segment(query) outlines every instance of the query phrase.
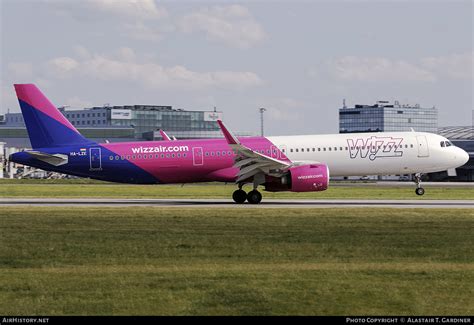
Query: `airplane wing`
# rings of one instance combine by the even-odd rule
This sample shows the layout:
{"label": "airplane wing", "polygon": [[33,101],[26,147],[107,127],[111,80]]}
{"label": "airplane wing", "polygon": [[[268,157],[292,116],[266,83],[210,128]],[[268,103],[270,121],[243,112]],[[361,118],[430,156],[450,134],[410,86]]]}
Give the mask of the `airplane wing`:
{"label": "airplane wing", "polygon": [[172,139],[167,135],[165,131],[160,129],[159,131],[161,136],[162,136],[163,140],[168,141],[172,141]]}
{"label": "airplane wing", "polygon": [[68,163],[68,156],[63,154],[50,154],[37,151],[25,151],[25,152],[34,158],[54,166],[60,166]]}
{"label": "airplane wing", "polygon": [[264,155],[249,148],[242,144],[226,127],[221,120],[217,120],[218,124],[222,131],[226,140],[236,155],[234,166],[239,169],[239,171],[236,183],[248,181],[248,180],[257,175],[265,176],[266,175],[278,177],[282,175],[292,164],[288,161],[284,161]]}

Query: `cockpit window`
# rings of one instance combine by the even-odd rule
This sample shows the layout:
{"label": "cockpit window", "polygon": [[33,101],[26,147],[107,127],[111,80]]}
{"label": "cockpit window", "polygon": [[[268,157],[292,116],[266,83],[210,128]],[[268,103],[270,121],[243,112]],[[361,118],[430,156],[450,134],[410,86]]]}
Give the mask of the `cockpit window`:
{"label": "cockpit window", "polygon": [[449,141],[441,141],[440,144],[441,147],[446,147],[455,146]]}

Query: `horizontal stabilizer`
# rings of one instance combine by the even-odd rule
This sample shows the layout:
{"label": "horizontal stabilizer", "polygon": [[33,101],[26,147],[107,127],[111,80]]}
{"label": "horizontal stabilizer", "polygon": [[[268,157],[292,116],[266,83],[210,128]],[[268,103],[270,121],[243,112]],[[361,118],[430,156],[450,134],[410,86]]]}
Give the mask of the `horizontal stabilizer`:
{"label": "horizontal stabilizer", "polygon": [[63,154],[50,154],[37,151],[25,151],[25,152],[34,158],[54,166],[60,166],[68,163],[68,156]]}

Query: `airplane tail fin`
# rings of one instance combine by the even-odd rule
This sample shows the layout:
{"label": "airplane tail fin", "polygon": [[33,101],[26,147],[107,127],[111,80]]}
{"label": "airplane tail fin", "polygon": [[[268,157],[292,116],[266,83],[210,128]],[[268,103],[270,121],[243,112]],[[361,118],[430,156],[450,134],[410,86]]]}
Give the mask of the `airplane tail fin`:
{"label": "airplane tail fin", "polygon": [[78,131],[65,117],[43,94],[34,84],[15,84],[14,86],[19,102],[30,140],[33,149],[39,148],[58,147],[58,146],[90,144],[91,141],[83,137]]}

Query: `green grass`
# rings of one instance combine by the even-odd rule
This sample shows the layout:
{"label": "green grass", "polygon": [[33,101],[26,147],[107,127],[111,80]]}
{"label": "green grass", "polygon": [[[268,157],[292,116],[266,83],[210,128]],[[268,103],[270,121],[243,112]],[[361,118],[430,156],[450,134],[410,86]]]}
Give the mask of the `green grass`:
{"label": "green grass", "polygon": [[[135,185],[106,183],[94,181],[81,180],[57,181],[53,180],[49,181],[32,182],[28,179],[21,182],[0,182],[0,197],[28,197],[73,198],[83,197],[98,198],[223,198],[230,199],[233,191],[237,188],[234,184],[218,184],[214,183],[181,185]],[[426,194],[421,197],[414,194],[414,187],[405,187],[395,186],[391,187],[366,184],[359,186],[351,186],[338,184],[334,186],[330,186],[328,190],[321,192],[295,193],[289,192],[272,193],[264,192],[264,198],[324,199],[474,199],[473,188],[465,187],[426,187]],[[245,188],[250,190],[250,185]]]}
{"label": "green grass", "polygon": [[474,313],[474,235],[474,211],[465,209],[293,209],[247,209],[103,208],[3,208],[0,212],[0,315],[98,315],[123,314],[150,315],[221,315],[288,315],[400,315],[469,315]]}

